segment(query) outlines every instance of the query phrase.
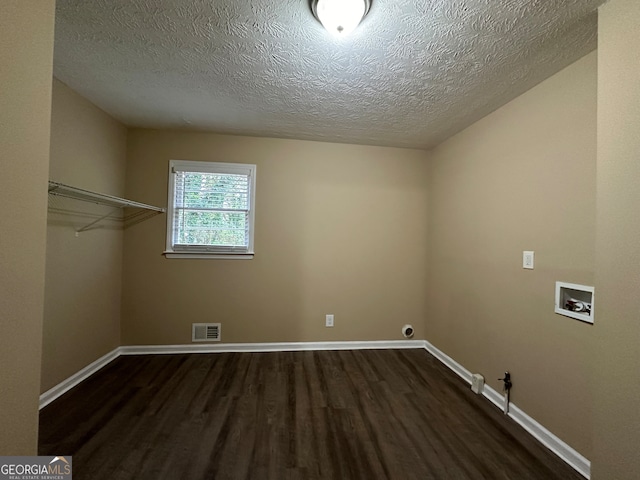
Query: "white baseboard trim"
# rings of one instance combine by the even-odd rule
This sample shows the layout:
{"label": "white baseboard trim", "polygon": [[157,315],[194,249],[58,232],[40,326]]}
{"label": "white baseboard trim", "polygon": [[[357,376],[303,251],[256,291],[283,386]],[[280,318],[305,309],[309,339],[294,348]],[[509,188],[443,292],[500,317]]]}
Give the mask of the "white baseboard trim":
{"label": "white baseboard trim", "polygon": [[508,415],[534,437],[583,476],[587,479],[590,479],[590,461],[536,421],[515,405],[511,403]]}
{"label": "white baseboard trim", "polygon": [[169,354],[192,353],[258,352],[297,351],[322,350],[391,349],[424,349],[424,342],[420,340],[392,340],[390,341],[353,341],[331,342],[291,342],[269,343],[230,343],[195,345],[190,344],[178,345],[120,346],[87,366],[49,390],[41,394],[39,400],[39,409],[43,408],[83,381],[121,355]]}
{"label": "white baseboard trim", "polygon": [[39,409],[43,408],[67,392],[118,357],[120,354],[118,347],[90,364],[49,390],[40,395],[39,400]]}
{"label": "white baseboard trim", "polygon": [[189,344],[183,345],[130,346],[120,346],[120,354],[125,355],[168,354],[201,353],[259,352],[305,351],[314,350],[347,350],[370,349],[424,349],[424,341],[418,340],[394,340],[392,341],[349,341],[327,342],[290,342],[268,343],[237,343],[194,345]]}
{"label": "white baseboard trim", "polygon": [[[472,373],[426,340],[393,340],[385,341],[305,342],[253,343],[231,343],[195,345],[120,346],[97,360],[46,392],[40,395],[40,410],[121,355],[175,354],[194,353],[259,352],[327,350],[390,349],[425,349],[470,385],[472,380]],[[511,402],[508,415],[531,435],[587,479],[590,479],[590,461],[583,456]],[[482,395],[500,409],[503,409],[503,396],[493,388],[485,385]]]}
{"label": "white baseboard trim", "polygon": [[443,352],[427,341],[423,341],[425,349],[444,364],[448,367],[455,373],[468,383],[471,384],[472,380],[472,373]]}
{"label": "white baseboard trim", "polygon": [[[590,461],[555,435],[513,403],[510,403],[508,415],[511,418],[541,443],[587,479],[590,479]],[[472,373],[443,352],[425,340],[425,349],[463,379],[471,386],[472,380]],[[490,386],[484,385],[483,396],[501,410],[503,410],[504,402],[504,396]]]}

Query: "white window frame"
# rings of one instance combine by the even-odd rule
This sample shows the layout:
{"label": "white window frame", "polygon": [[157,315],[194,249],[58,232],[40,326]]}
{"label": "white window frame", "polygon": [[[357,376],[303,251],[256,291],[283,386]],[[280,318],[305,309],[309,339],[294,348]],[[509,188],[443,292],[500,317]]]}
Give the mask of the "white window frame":
{"label": "white window frame", "polygon": [[[254,257],[254,234],[256,165],[250,164],[194,161],[176,160],[170,160],[169,164],[167,210],[166,249],[163,254],[168,258],[242,259],[250,259]],[[249,232],[248,247],[230,247],[182,246],[179,250],[175,248],[173,242],[175,207],[175,180],[177,171],[190,171],[202,173],[215,173],[249,175],[249,209],[248,214]]]}

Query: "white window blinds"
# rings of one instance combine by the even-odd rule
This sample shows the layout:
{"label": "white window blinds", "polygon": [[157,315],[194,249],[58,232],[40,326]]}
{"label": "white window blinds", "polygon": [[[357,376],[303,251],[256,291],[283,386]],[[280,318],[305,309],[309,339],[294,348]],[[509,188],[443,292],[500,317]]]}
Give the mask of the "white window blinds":
{"label": "white window blinds", "polygon": [[253,253],[253,199],[255,171],[255,165],[176,161],[171,161],[170,166],[170,199],[168,225],[169,226],[167,251],[180,252],[234,254],[244,254]]}

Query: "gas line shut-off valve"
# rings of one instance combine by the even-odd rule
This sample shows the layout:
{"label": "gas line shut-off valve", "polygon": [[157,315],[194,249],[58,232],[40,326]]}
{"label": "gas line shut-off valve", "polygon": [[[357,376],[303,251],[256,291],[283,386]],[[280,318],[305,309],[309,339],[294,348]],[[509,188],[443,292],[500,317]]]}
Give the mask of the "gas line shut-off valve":
{"label": "gas line shut-off valve", "polygon": [[511,376],[508,371],[504,373],[504,377],[497,380],[503,381],[504,403],[504,411],[505,415],[509,413],[510,390],[512,386]]}

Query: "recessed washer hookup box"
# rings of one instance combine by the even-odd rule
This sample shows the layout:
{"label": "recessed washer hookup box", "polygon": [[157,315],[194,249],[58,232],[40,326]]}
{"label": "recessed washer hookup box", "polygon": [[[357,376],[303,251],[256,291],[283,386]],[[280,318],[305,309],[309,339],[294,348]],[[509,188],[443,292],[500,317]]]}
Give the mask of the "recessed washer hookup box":
{"label": "recessed washer hookup box", "polygon": [[555,304],[555,313],[569,317],[589,323],[594,323],[594,288],[595,287],[556,281]]}

